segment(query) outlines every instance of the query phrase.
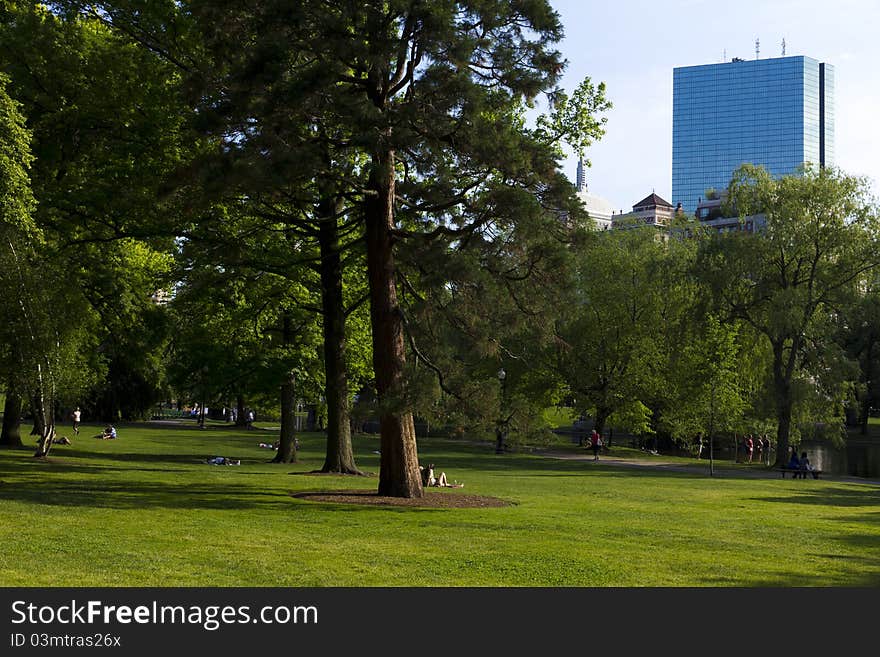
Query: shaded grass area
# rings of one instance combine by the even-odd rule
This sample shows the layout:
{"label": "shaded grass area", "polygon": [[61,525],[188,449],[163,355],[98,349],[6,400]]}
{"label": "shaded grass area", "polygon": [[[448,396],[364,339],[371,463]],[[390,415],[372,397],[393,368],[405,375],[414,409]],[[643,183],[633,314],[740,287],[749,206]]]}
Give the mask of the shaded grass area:
{"label": "shaded grass area", "polygon": [[[711,480],[704,472],[615,466],[608,462],[551,459],[536,453],[494,455],[493,446],[437,439],[420,439],[420,456],[467,487],[438,493],[495,496],[513,503],[503,508],[435,509],[327,503],[292,496],[299,493],[376,488],[377,478],[309,474],[323,465],[324,436],[302,433],[299,464],[268,464],[275,452],[257,446],[274,438],[272,433],[214,426],[201,432],[190,425],[121,425],[117,441],[92,440],[101,427],[84,427],[72,446],[57,446],[47,463],[33,458],[29,449],[0,451],[0,582],[8,586],[875,586],[880,585],[880,488],[836,481],[725,476]],[[377,436],[355,436],[357,464],[366,472],[378,472]],[[218,455],[241,459],[241,466],[206,466],[204,459]]]}

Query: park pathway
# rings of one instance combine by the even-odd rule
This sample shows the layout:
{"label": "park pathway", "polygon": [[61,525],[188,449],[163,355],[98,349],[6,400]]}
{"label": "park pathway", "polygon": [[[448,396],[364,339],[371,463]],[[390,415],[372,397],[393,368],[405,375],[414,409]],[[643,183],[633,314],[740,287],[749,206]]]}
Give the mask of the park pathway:
{"label": "park pathway", "polygon": [[[649,469],[709,476],[709,459],[695,460],[691,463],[670,459],[664,459],[662,455],[648,456],[644,459],[628,458],[603,453],[598,461],[594,461],[592,453],[575,453],[546,451],[541,454],[546,457],[563,460],[584,461],[598,467],[607,466],[641,469]],[[728,461],[716,461],[714,465],[714,477],[722,478],[782,479],[778,470],[760,466],[733,465]],[[880,480],[857,477],[821,474],[821,479],[825,480],[879,486]]]}

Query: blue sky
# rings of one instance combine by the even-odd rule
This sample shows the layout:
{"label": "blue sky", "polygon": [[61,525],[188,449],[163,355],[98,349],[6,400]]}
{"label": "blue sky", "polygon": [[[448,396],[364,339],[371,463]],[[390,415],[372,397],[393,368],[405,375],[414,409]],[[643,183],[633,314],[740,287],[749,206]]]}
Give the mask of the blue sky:
{"label": "blue sky", "polygon": [[[665,2],[658,0],[550,0],[565,25],[565,38],[558,47],[569,62],[562,86],[570,91],[587,75],[595,82],[604,81],[614,107],[608,114],[607,135],[586,152],[593,165],[586,173],[590,192],[607,198],[615,208],[626,210],[653,191],[672,202],[671,194],[672,72],[674,67],[722,62],[723,57],[755,58],[755,40],[760,39],[760,57],[781,57],[781,42],[785,38],[787,55],[805,55],[835,66],[836,165],[848,173],[870,177],[875,194],[880,194],[880,0],[735,0],[731,2],[683,0]],[[576,159],[572,156],[564,163],[566,175],[575,181]]]}

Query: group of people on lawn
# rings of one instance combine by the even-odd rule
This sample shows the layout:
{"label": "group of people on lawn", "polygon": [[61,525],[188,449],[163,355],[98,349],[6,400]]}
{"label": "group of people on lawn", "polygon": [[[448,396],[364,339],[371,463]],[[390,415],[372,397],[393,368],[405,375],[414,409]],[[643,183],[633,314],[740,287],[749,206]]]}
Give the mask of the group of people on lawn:
{"label": "group of people on lawn", "polygon": [[[98,434],[94,438],[101,439],[117,439],[117,430],[112,424],[107,426]],[[71,416],[73,423],[72,429],[75,435],[79,435],[79,428],[82,417],[82,410],[77,406],[71,414]]]}
{"label": "group of people on lawn", "polygon": [[770,464],[770,454],[771,446],[770,441],[767,435],[759,436],[755,438],[749,433],[743,441],[746,459],[748,463],[752,463],[757,455],[757,463],[763,463]]}
{"label": "group of people on lawn", "polygon": [[[755,459],[755,452],[757,452],[757,462],[770,465],[770,454],[771,444],[766,434],[755,438],[749,433],[743,441],[747,462],[752,463]],[[807,478],[807,473],[811,474],[814,478],[818,478],[818,473],[812,465],[806,451],[802,451],[799,457],[796,448],[792,448],[790,457],[785,469],[794,470],[794,478]],[[697,458],[701,459],[705,444],[701,435],[698,435],[696,442]]]}
{"label": "group of people on lawn", "polygon": [[[758,452],[758,462],[769,462],[770,455],[770,442],[766,434],[755,439],[750,433],[745,439],[744,443],[749,463],[753,462],[754,452]],[[808,473],[812,474],[813,478],[818,478],[818,474],[810,462],[806,451],[801,452],[800,458],[796,449],[792,448],[791,456],[786,467],[795,471],[794,478],[807,478]],[[421,467],[423,486],[460,487],[464,484],[451,484],[447,481],[445,473],[441,473],[439,477],[434,475],[434,465],[430,463],[427,468]],[[594,428],[590,438],[590,446],[594,454],[594,459],[598,461],[598,454],[602,439]],[[118,434],[114,425],[109,425],[95,438],[104,439],[116,439]],[[81,413],[78,407],[73,414],[73,430],[78,435]],[[701,458],[704,447],[702,436],[697,437],[697,459]],[[278,448],[278,443],[270,445],[261,443],[260,447],[267,447]]]}

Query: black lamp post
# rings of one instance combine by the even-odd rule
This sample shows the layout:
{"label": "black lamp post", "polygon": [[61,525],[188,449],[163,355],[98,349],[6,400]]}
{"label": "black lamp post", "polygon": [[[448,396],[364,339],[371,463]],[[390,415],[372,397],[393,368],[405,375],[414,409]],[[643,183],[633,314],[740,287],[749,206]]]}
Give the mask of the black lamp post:
{"label": "black lamp post", "polygon": [[502,367],[498,372],[498,377],[501,389],[501,395],[499,411],[499,418],[496,424],[496,454],[504,454],[504,443],[506,439],[507,431],[507,420],[505,416],[506,410],[506,372]]}
{"label": "black lamp post", "polygon": [[713,381],[711,390],[710,413],[709,440],[709,470],[710,476],[714,476],[714,423],[715,401],[715,386]]}

